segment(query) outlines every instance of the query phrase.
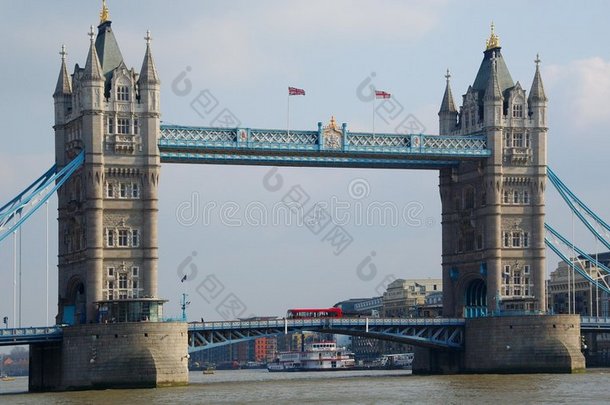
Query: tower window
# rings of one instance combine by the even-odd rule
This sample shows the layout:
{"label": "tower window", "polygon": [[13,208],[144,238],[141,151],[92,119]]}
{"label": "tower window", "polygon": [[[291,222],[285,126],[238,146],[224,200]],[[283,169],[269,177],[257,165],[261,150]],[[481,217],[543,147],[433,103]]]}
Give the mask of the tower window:
{"label": "tower window", "polygon": [[525,135],[525,147],[527,148],[531,147],[531,140],[530,135],[531,134],[527,133]]}
{"label": "tower window", "polygon": [[519,232],[513,232],[512,235],[512,246],[515,247],[520,247],[521,245],[521,233]]}
{"label": "tower window", "polygon": [[108,182],[107,184],[106,182],[106,197],[109,198],[114,198],[114,188],[112,183]]}
{"label": "tower window", "polygon": [[132,268],[132,276],[134,277],[138,277],[139,275],[139,267],[135,266],[133,267]]}
{"label": "tower window", "polygon": [[510,191],[505,190],[503,194],[503,200],[504,204],[508,204],[510,203],[509,192]]}
{"label": "tower window", "polygon": [[521,133],[517,134],[514,134],[513,137],[513,147],[523,147],[523,134]]}
{"label": "tower window", "polygon": [[139,245],[139,232],[137,229],[133,229],[132,232],[132,247],[138,247]]}
{"label": "tower window", "polygon": [[519,202],[519,192],[515,190],[514,192],[513,190],[513,202],[514,204],[518,204]]}
{"label": "tower window", "polygon": [[127,198],[127,184],[125,183],[121,183],[119,184],[119,188],[120,194],[119,192],[120,198]]}
{"label": "tower window", "polygon": [[120,289],[124,289],[127,288],[127,274],[120,274],[119,277],[119,287]]}
{"label": "tower window", "polygon": [[107,271],[108,273],[108,277],[114,277],[114,267],[108,267]]}
{"label": "tower window", "polygon": [[508,232],[504,232],[503,237],[503,246],[506,247],[510,247],[510,233]]}
{"label": "tower window", "polygon": [[126,118],[118,118],[117,121],[117,133],[122,134],[129,134],[130,132],[130,120]]}
{"label": "tower window", "polygon": [[138,133],[139,135],[139,120],[134,118],[133,123],[134,128],[133,133],[137,135]]}
{"label": "tower window", "polygon": [[106,229],[106,243],[108,247],[113,247],[114,245],[114,233],[112,229]]}
{"label": "tower window", "polygon": [[127,86],[117,86],[117,100],[120,101],[129,101],[129,87]]}
{"label": "tower window", "polygon": [[530,202],[529,192],[526,190],[524,190],[523,193],[523,204],[529,204]]}
{"label": "tower window", "polygon": [[109,134],[113,134],[114,132],[114,118],[112,117],[107,117],[107,133]]}
{"label": "tower window", "polygon": [[524,232],[523,235],[523,247],[529,247],[529,234],[528,232]]}
{"label": "tower window", "polygon": [[506,148],[512,147],[511,146],[511,138],[509,134],[508,133],[504,133],[504,144]]}
{"label": "tower window", "polygon": [[127,247],[128,245],[128,230],[124,229],[122,229],[118,231],[118,246],[121,247]]}
{"label": "tower window", "polygon": [[512,116],[515,118],[522,118],[523,116],[523,105],[521,104],[514,104],[513,107]]}
{"label": "tower window", "polygon": [[136,199],[139,198],[139,187],[138,183],[132,183],[132,189],[131,187],[132,194],[132,198]]}

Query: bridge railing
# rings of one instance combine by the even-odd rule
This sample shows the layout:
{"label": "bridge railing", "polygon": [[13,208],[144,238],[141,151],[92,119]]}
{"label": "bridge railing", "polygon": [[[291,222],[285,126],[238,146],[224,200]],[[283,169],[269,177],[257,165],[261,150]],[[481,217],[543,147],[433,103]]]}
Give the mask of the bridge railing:
{"label": "bridge railing", "polygon": [[446,326],[453,325],[457,326],[464,325],[464,319],[458,318],[333,318],[311,319],[285,319],[257,321],[215,321],[189,324],[189,329],[194,330],[201,330],[254,329],[294,327],[302,328],[307,327],[318,328],[360,326],[368,325],[371,326]]}
{"label": "bridge railing", "polygon": [[585,324],[588,325],[610,325],[610,317],[599,317],[581,316],[581,325]]}
{"label": "bridge railing", "polygon": [[0,337],[13,336],[23,336],[42,335],[57,334],[61,333],[61,328],[56,326],[52,327],[34,327],[16,328],[0,329]]}
{"label": "bridge railing", "polygon": [[170,125],[161,125],[161,138],[157,141],[162,151],[195,150],[233,149],[238,153],[240,149],[261,150],[278,150],[312,152],[324,151],[360,153],[387,153],[392,154],[488,156],[492,153],[488,148],[486,137],[481,135],[450,136],[415,134],[406,134],[362,133],[343,130],[341,138],[337,143],[327,145],[321,127],[316,131],[269,129],[193,127]]}

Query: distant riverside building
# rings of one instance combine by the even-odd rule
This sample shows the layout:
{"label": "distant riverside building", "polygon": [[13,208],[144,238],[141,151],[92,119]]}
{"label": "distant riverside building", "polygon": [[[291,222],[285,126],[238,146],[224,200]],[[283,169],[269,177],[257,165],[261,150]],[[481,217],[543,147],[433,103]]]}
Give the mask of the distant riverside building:
{"label": "distant riverside building", "polygon": [[418,315],[418,308],[425,305],[425,299],[428,294],[435,292],[442,292],[442,279],[412,279],[408,280],[402,279],[397,279],[388,285],[388,287],[382,298],[383,308],[383,317],[414,317]]}
{"label": "distant riverside building", "polygon": [[273,361],[276,356],[278,347],[277,341],[276,337],[263,337],[255,339],[254,348],[255,357],[254,361],[267,363]]}
{"label": "distant riverside building", "polygon": [[[572,273],[568,264],[564,262],[560,262],[556,270],[551,273],[548,282],[548,291],[549,309],[558,314],[571,312],[586,316],[609,316],[609,295],[601,289],[598,289],[582,276],[574,271],[574,280],[572,280]],[[591,277],[595,279],[607,275],[605,272],[581,256],[579,256],[576,260]],[[606,266],[610,266],[610,252],[605,252],[597,254],[597,260]],[[596,259],[596,254],[593,253],[588,255]],[[574,308],[571,307],[573,302]]]}
{"label": "distant riverside building", "polygon": [[379,313],[382,308],[382,297],[375,297],[371,298],[353,298],[336,303],[334,307],[341,309],[345,316],[355,315],[358,316],[379,316]]}
{"label": "distant riverside building", "polygon": [[417,307],[417,317],[431,318],[432,317],[438,317],[442,316],[443,299],[443,295],[442,291],[434,291],[427,294],[424,300],[424,304]]}
{"label": "distant riverside building", "polygon": [[[346,316],[373,317],[379,317],[383,308],[383,300],[381,296],[369,298],[355,298],[342,301],[334,305],[342,310]],[[382,354],[380,341],[376,339],[353,336],[351,338],[351,349],[355,356],[356,361],[362,361],[367,362],[376,359]]]}

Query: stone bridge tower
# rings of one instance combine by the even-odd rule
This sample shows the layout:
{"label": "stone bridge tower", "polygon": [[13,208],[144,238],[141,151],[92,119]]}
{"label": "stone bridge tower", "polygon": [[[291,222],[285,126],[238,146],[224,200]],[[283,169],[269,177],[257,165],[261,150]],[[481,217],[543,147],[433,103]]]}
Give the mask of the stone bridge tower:
{"label": "stone bridge tower", "polygon": [[498,36],[494,32],[492,24],[491,36],[487,41],[483,59],[474,82],[468,89],[458,110],[454,102],[447,73],[447,84],[439,113],[440,135],[458,135],[485,134],[493,156],[477,163],[463,162],[457,169],[445,169],[440,172],[440,191],[442,203],[442,257],[444,302],[443,316],[474,317],[491,314],[497,311],[518,313],[546,310],[544,225],[545,205],[547,114],[547,102],[539,69],[540,58],[536,58],[536,68],[529,96],[518,82],[514,83],[503,57]]}
{"label": "stone bridge tower", "polygon": [[161,301],[157,299],[157,211],[160,159],[157,145],[160,121],[159,97],[160,83],[150,49],[150,33],[146,37],[146,48],[140,72],[127,68],[116,40],[104,5],[96,35],[92,25],[90,35],[91,42],[85,67],[75,66],[73,74],[69,76],[66,65],[66,51],[62,49],[62,65],[54,94],[55,108],[55,149],[57,166],[62,167],[84,148],[85,164],[58,192],[59,290],[57,323],[74,324],[116,320],[117,311],[130,311],[124,305],[131,302],[145,311],[133,316],[153,320],[160,315]]}

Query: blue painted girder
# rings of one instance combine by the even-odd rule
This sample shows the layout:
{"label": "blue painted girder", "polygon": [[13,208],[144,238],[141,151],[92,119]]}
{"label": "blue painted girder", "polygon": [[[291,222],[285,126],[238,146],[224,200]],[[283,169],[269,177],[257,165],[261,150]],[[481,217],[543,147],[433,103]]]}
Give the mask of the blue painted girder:
{"label": "blue painted girder", "polygon": [[347,131],[345,127],[334,132],[336,136],[331,143],[320,125],[318,131],[293,131],[268,129],[192,127],[167,125],[161,125],[161,138],[158,142],[162,162],[181,163],[292,166],[376,168],[411,168],[434,169],[456,166],[463,160],[477,160],[491,156],[485,136],[478,135],[466,136],[445,136],[414,134],[387,134],[353,133]]}
{"label": "blue painted girder", "polygon": [[194,323],[189,325],[189,352],[193,352],[254,339],[267,336],[274,336],[285,333],[293,333],[306,331],[359,336],[445,350],[459,350],[463,348],[465,319],[444,318],[434,319],[429,318],[413,319],[387,318],[339,318],[337,319],[281,319],[258,321],[237,321]]}

